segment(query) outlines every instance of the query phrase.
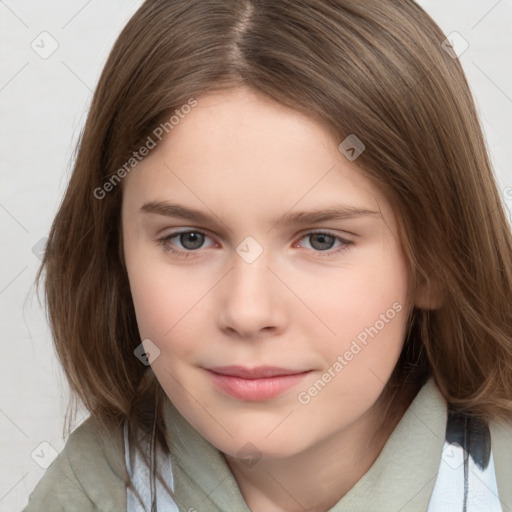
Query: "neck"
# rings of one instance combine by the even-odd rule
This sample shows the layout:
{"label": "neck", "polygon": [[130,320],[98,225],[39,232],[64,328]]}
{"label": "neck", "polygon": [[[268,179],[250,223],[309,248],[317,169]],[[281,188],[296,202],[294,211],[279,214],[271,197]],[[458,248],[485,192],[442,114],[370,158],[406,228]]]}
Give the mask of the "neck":
{"label": "neck", "polygon": [[224,454],[224,456],[237,482],[245,501],[252,512],[322,512],[334,506],[357,482],[373,464],[412,400],[411,396],[395,403],[393,410],[388,410],[389,398],[384,393],[369,411],[355,422],[344,429],[301,452],[285,458],[273,459],[260,459],[256,465],[249,468],[239,459]]}

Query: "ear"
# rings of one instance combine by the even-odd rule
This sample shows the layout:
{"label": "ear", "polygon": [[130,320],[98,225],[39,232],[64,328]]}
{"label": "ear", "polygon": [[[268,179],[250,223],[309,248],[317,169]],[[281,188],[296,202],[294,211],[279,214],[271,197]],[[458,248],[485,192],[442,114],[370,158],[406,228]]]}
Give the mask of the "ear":
{"label": "ear", "polygon": [[414,306],[419,309],[438,309],[444,304],[444,290],[439,281],[429,280],[424,279],[417,288],[414,299]]}

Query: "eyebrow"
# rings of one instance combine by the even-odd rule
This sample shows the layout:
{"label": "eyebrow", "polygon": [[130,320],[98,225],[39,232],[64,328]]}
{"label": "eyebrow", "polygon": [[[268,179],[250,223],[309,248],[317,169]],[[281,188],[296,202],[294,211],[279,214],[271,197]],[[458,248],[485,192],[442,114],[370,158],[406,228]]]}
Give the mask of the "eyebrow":
{"label": "eyebrow", "polygon": [[[342,205],[335,205],[325,208],[307,211],[288,212],[275,219],[273,227],[280,226],[286,227],[298,225],[312,224],[322,222],[334,220],[340,220],[365,216],[381,216],[380,212],[354,206],[341,204]],[[155,214],[170,217],[178,217],[205,224],[214,222],[213,217],[199,210],[174,203],[163,201],[151,201],[144,204],[140,210],[142,213]]]}

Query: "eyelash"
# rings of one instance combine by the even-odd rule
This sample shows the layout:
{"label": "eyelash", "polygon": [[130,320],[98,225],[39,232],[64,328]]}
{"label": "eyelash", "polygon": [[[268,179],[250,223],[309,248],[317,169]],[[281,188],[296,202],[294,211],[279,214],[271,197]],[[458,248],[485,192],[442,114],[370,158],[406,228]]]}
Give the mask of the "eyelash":
{"label": "eyelash", "polygon": [[[170,241],[174,238],[182,234],[195,233],[210,238],[205,232],[198,230],[190,230],[173,232],[166,236],[157,240],[160,245],[161,245],[166,253],[170,253],[177,256],[186,258],[190,257],[194,257],[195,253],[197,253],[202,249],[188,250],[176,250],[170,245]],[[303,235],[299,240],[315,234],[320,234],[327,235],[334,238],[337,241],[341,242],[341,244],[338,248],[324,251],[321,251],[310,249],[322,257],[330,257],[348,250],[354,243],[354,242],[345,239],[328,231],[312,231]]]}

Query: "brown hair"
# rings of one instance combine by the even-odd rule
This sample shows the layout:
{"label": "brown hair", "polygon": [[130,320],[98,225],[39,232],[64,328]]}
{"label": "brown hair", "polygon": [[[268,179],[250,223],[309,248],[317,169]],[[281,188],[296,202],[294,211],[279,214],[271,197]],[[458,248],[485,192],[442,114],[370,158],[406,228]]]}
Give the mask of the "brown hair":
{"label": "brown hair", "polygon": [[[122,186],[115,187],[100,200],[92,192],[113,176],[165,116],[206,92],[244,85],[323,123],[339,142],[354,133],[367,147],[357,161],[359,168],[386,194],[396,211],[413,278],[412,287],[427,286],[442,293],[443,301],[439,307],[412,310],[404,349],[393,378],[421,382],[431,373],[445,399],[457,409],[486,418],[512,418],[512,238],[491,168],[472,98],[460,62],[440,46],[445,36],[430,17],[411,0],[384,2],[377,0],[147,0],[129,21],[113,47],[98,84],[80,141],[75,166],[65,196],[52,226],[41,270],[46,270],[45,285],[49,316],[57,351],[71,387],[93,415],[105,422],[129,419],[132,425],[144,427],[140,386],[146,369],[132,353],[140,340],[123,257],[120,217]],[[149,379],[151,392],[162,392],[153,380]],[[164,428],[158,412],[158,431]]]}

